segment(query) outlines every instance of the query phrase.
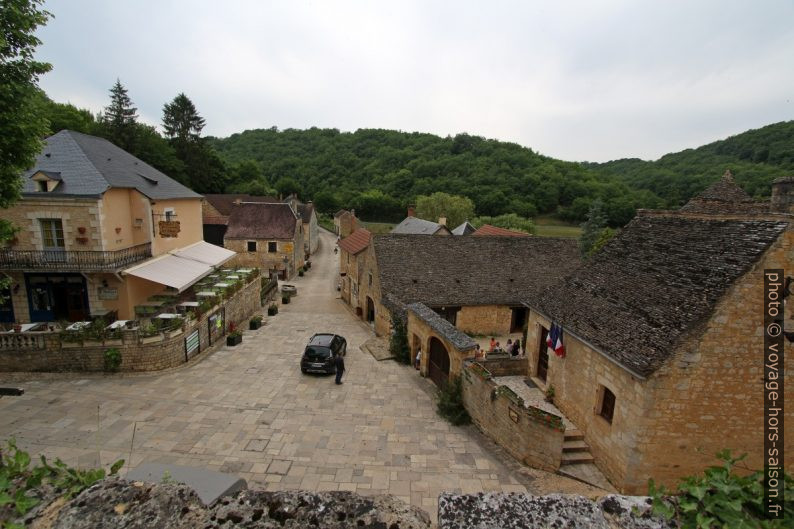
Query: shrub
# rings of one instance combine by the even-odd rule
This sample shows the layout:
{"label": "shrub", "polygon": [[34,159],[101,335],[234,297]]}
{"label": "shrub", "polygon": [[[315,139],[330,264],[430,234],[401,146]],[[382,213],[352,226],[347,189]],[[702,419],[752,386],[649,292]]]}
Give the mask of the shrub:
{"label": "shrub", "polygon": [[255,315],[249,320],[251,321],[258,324],[261,324],[263,319],[261,315]]}
{"label": "shrub", "polygon": [[460,375],[450,379],[447,384],[440,389],[437,396],[437,413],[454,425],[462,425],[470,423],[471,419],[463,403],[462,394],[462,381]]}
{"label": "shrub", "polygon": [[301,267],[298,271],[298,275],[301,277],[305,276],[304,275],[304,269],[302,268]]}
{"label": "shrub", "polygon": [[712,466],[706,469],[702,476],[691,476],[684,479],[679,485],[676,493],[671,497],[662,485],[657,489],[653,481],[649,479],[649,496],[653,497],[653,512],[674,521],[676,527],[710,528],[714,527],[749,528],[765,528],[769,529],[789,527],[787,520],[794,520],[794,478],[783,473],[784,489],[782,496],[785,500],[782,518],[776,519],[767,519],[764,498],[764,474],[758,471],[742,476],[733,473],[733,467],[745,458],[747,454],[734,458],[728,449],[717,454],[717,458],[724,462],[722,466]]}
{"label": "shrub", "polygon": [[272,304],[268,307],[267,312],[269,316],[275,316],[278,312],[278,306],[274,304]]}
{"label": "shrub", "polygon": [[104,355],[105,369],[112,372],[118,371],[120,367],[122,360],[121,352],[116,348],[110,348],[105,351]]}
{"label": "shrub", "polygon": [[289,304],[290,302],[290,296],[285,294],[286,295],[282,295],[282,304]]}
{"label": "shrub", "polygon": [[389,350],[396,361],[405,364],[411,364],[412,362],[407,336],[406,324],[399,316],[392,315],[392,333],[390,337]]}

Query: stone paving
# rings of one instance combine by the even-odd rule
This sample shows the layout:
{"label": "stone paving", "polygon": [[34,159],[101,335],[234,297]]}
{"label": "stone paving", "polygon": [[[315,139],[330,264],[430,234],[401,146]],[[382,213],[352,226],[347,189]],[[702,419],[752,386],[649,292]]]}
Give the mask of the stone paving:
{"label": "stone paving", "polygon": [[[0,373],[0,384],[24,387],[24,396],[0,398],[0,440],[14,436],[22,448],[80,466],[108,465],[120,458],[128,460],[124,471],[148,461],[202,467],[235,474],[249,481],[249,486],[277,490],[347,490],[365,494],[390,493],[424,509],[435,519],[438,494],[443,491],[459,493],[493,492],[578,493],[595,497],[603,492],[574,480],[520,466],[472,427],[453,427],[436,416],[431,381],[421,378],[413,368],[390,361],[378,362],[359,347],[373,336],[370,328],[345,309],[335,288],[338,267],[331,234],[323,232],[321,247],[305,277],[293,280],[299,293],[258,331],[245,331],[242,345],[234,347],[221,346],[190,365],[161,373],[142,375],[86,375],[82,374],[12,375]],[[316,332],[336,332],[348,339],[347,370],[343,385],[336,387],[332,376],[301,375],[298,360],[309,337]]]}

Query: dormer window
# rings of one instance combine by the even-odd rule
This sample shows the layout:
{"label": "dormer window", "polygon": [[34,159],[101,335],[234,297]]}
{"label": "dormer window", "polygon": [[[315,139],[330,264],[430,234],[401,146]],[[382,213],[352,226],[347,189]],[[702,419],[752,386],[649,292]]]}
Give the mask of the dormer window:
{"label": "dormer window", "polygon": [[61,181],[60,173],[48,171],[38,171],[31,176],[37,192],[51,192],[56,188]]}

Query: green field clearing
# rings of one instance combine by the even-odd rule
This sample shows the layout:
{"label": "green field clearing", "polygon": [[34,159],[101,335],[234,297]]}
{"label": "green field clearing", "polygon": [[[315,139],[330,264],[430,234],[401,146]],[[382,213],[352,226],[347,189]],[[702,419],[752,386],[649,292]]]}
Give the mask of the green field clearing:
{"label": "green field clearing", "polygon": [[366,222],[362,221],[362,225],[373,234],[387,234],[394,228],[395,224],[391,223],[371,222]]}

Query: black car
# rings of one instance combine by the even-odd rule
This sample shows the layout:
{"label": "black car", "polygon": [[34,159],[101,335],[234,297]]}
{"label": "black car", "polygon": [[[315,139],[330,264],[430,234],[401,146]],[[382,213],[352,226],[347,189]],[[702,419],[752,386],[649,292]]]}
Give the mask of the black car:
{"label": "black car", "polygon": [[301,369],[302,373],[314,372],[319,373],[334,374],[336,370],[334,363],[334,356],[337,354],[346,355],[346,339],[336,334],[315,334],[310,340],[306,347],[301,359]]}

